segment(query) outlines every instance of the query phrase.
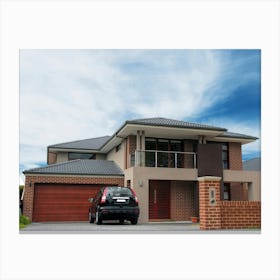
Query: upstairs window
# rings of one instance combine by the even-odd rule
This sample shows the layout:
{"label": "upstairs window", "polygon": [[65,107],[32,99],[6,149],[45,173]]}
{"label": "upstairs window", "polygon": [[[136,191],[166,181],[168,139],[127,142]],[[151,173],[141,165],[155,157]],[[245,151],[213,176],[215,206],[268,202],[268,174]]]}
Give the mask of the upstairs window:
{"label": "upstairs window", "polygon": [[154,138],[145,138],[145,162],[147,167],[176,167],[183,167],[183,154],[178,153],[175,157],[175,152],[183,152],[183,141],[179,140],[160,139]]}
{"label": "upstairs window", "polygon": [[223,143],[222,146],[222,157],[223,169],[229,169],[229,162],[228,158],[229,160],[228,151],[228,143]]}
{"label": "upstairs window", "polygon": [[72,152],[68,153],[68,160],[83,159],[96,159],[96,154],[94,153],[81,153]]}

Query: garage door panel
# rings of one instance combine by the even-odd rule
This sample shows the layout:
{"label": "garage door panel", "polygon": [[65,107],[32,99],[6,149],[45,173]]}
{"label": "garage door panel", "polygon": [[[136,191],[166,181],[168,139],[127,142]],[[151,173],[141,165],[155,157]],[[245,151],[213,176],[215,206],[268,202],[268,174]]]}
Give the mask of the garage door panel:
{"label": "garage door panel", "polygon": [[35,195],[34,199],[33,220],[34,222],[55,221],[88,221],[88,209],[90,205],[88,198],[95,196],[102,186],[103,185],[75,185],[71,184],[67,185],[57,184],[35,184]]}

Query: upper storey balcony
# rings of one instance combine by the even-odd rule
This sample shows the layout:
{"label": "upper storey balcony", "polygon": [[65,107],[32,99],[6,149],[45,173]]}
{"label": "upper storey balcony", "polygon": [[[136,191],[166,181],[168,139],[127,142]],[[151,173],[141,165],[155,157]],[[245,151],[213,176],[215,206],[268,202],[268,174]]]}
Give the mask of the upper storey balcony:
{"label": "upper storey balcony", "polygon": [[159,168],[157,167],[164,168],[184,168],[193,169],[197,168],[197,157],[196,153],[192,152],[167,151],[155,150],[135,150],[131,157],[131,166],[136,167],[152,167]]}

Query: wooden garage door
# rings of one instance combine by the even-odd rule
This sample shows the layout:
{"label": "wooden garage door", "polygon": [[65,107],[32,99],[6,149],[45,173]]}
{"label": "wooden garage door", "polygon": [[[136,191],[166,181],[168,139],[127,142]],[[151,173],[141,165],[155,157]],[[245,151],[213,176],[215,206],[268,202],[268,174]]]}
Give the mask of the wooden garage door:
{"label": "wooden garage door", "polygon": [[35,192],[33,214],[33,221],[36,222],[59,221],[88,221],[88,209],[90,205],[88,201],[88,197],[94,197],[103,185],[89,185],[45,184],[35,184]]}
{"label": "wooden garage door", "polygon": [[170,181],[155,180],[151,180],[149,183],[149,219],[170,219]]}

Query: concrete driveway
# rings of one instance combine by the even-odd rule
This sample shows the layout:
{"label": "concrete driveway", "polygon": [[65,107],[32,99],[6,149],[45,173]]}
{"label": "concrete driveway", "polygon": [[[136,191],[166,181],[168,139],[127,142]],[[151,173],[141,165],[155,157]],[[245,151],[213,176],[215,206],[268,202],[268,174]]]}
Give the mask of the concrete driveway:
{"label": "concrete driveway", "polygon": [[73,234],[202,234],[215,233],[213,234],[222,233],[235,233],[260,234],[260,229],[236,230],[224,230],[202,231],[199,228],[199,223],[195,224],[188,222],[158,222],[142,224],[132,225],[128,222],[122,225],[117,222],[110,221],[106,221],[101,225],[91,224],[87,222],[71,222],[33,223],[29,225],[25,228],[20,230],[20,234],[47,234],[45,233],[54,234],[64,234],[68,233]]}
{"label": "concrete driveway", "polygon": [[186,233],[195,231],[199,231],[199,224],[195,224],[186,222],[172,222],[152,223],[132,225],[128,222],[122,225],[117,222],[106,221],[101,225],[91,224],[87,222],[69,222],[37,223],[33,223],[29,225],[25,228],[20,230],[20,233],[26,234],[27,233],[68,233],[79,233],[86,234],[84,233],[99,234],[105,234],[109,233],[114,234],[128,234],[137,233],[135,234],[144,233],[153,233],[158,234],[163,233],[167,234],[176,233]]}

